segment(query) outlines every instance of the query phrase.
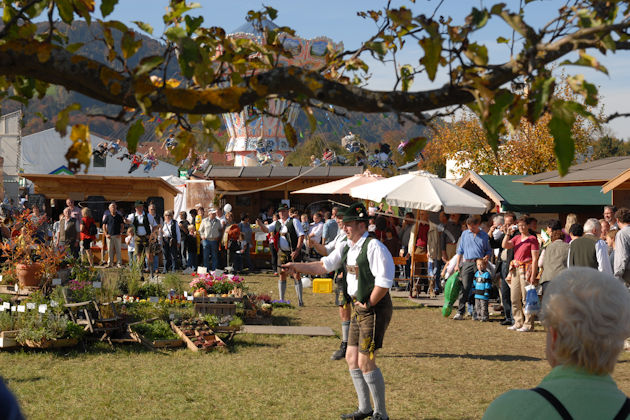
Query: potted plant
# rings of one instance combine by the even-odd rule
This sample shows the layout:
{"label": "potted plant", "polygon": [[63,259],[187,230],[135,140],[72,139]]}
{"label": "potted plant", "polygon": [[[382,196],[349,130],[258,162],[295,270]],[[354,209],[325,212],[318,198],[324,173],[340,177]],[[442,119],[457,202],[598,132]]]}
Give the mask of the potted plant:
{"label": "potted plant", "polygon": [[39,286],[43,277],[50,279],[56,274],[58,266],[65,256],[64,252],[58,250],[55,246],[43,243],[39,240],[36,234],[39,225],[30,219],[30,210],[26,210],[16,216],[11,231],[10,240],[0,245],[5,261],[2,268],[2,274],[10,281],[17,281],[21,287],[34,287]]}

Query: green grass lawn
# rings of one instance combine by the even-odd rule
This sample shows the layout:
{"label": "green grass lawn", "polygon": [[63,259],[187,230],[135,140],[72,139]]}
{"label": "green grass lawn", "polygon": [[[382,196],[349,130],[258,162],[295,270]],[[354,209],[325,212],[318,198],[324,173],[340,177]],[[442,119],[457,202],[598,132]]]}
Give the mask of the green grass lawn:
{"label": "green grass lawn", "polygon": [[[344,361],[330,361],[329,356],[339,345],[339,338],[246,335],[238,334],[230,353],[197,354],[185,349],[156,353],[137,345],[110,347],[103,343],[69,351],[28,351],[0,352],[0,374],[18,398],[27,417],[33,419],[68,418],[128,418],[157,419],[172,418],[275,419],[338,418],[339,414],[356,408],[355,392]],[[386,380],[388,410],[392,419],[438,418],[442,419],[479,418],[492,399],[513,387],[529,388],[535,386],[550,369],[544,358],[544,335],[542,331],[526,334],[508,331],[497,323],[458,322],[442,318],[438,309],[421,308],[405,299],[395,299],[393,318],[377,360]],[[278,324],[330,326],[339,333],[340,325],[333,295],[314,295],[308,288],[305,292],[306,307],[298,309],[275,309]],[[613,376],[622,390],[630,395],[630,354],[624,352]],[[269,276],[247,276],[247,283],[253,291],[277,294],[276,279]],[[294,290],[289,286],[287,294],[290,300],[295,300]]]}

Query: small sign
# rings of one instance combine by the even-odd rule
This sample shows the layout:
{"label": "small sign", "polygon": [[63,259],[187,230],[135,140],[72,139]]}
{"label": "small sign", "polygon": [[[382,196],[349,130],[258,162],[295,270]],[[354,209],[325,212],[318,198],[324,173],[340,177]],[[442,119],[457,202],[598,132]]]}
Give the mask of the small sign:
{"label": "small sign", "polygon": [[19,291],[19,287],[17,283],[14,285],[14,289],[16,293],[17,292]]}
{"label": "small sign", "polygon": [[17,308],[17,312],[19,312],[23,313],[27,310],[26,309],[25,305],[18,305]]}
{"label": "small sign", "polygon": [[3,307],[6,309],[10,309],[10,305],[11,306],[9,302],[3,302]]}
{"label": "small sign", "polygon": [[198,267],[197,272],[199,274],[207,274],[207,268],[205,267],[200,267],[202,266]]}
{"label": "small sign", "polygon": [[102,286],[102,282],[98,281],[96,281],[92,283],[92,286],[96,289],[100,289]]}
{"label": "small sign", "polygon": [[11,306],[11,312],[15,312],[17,309],[17,307],[15,306]]}
{"label": "small sign", "polygon": [[216,269],[213,273],[214,276],[222,276],[224,273],[224,271],[219,269]]}
{"label": "small sign", "polygon": [[52,281],[52,285],[55,286],[61,285],[61,279],[59,278],[54,278]]}
{"label": "small sign", "polygon": [[53,307],[57,307],[58,305],[58,303],[56,301],[52,300],[51,299],[50,306]]}
{"label": "small sign", "polygon": [[5,310],[4,306],[0,306],[0,312],[4,312]]}
{"label": "small sign", "polygon": [[45,304],[40,304],[38,308],[38,312],[41,313],[45,313],[47,310],[47,305]]}
{"label": "small sign", "polygon": [[3,277],[4,276],[0,275],[0,282],[2,282]]}
{"label": "small sign", "polygon": [[174,313],[170,313],[169,315],[169,319],[171,320],[175,319],[175,315]]}
{"label": "small sign", "polygon": [[189,301],[193,301],[193,296],[188,296],[187,299]]}
{"label": "small sign", "polygon": [[35,303],[30,302],[26,304],[26,306],[28,310],[32,310],[35,309]]}
{"label": "small sign", "polygon": [[159,298],[154,296],[150,296],[152,297],[149,297],[149,302],[154,303],[159,303]]}
{"label": "small sign", "polygon": [[188,297],[188,292],[186,291],[184,291],[184,297],[188,298],[186,297]]}

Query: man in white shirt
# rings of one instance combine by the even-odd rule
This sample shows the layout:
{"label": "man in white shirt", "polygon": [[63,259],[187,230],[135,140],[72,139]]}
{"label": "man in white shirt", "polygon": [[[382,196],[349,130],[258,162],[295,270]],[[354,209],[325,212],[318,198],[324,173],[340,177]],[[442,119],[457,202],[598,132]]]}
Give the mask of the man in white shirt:
{"label": "man in white shirt", "polygon": [[595,242],[596,256],[599,271],[613,276],[613,272],[608,252],[608,247],[605,241],[600,238],[601,234],[601,225],[598,220],[599,219],[591,218],[584,223],[584,236],[590,238]]}
{"label": "man in white shirt", "polygon": [[[367,236],[368,216],[363,203],[356,202],[345,210],[343,221],[348,240],[345,246],[335,248],[330,254],[319,261],[308,263],[287,263],[281,267],[288,272],[299,272],[320,275],[345,267],[344,283],[347,293],[353,300],[353,312],[350,326],[346,359],[359,401],[358,411],[340,416],[346,419],[364,419],[371,416],[372,419],[388,419],[385,407],[385,383],[382,374],[375,361],[375,351],[382,347],[383,338],[392,316],[392,305],[389,289],[392,284],[395,270],[392,256],[385,246],[377,240]],[[374,402],[374,410],[371,409],[370,395]]]}
{"label": "man in white shirt", "polygon": [[[287,272],[281,269],[281,265],[292,261],[294,262],[301,261],[301,251],[305,236],[300,223],[297,218],[289,217],[289,207],[284,203],[279,206],[278,211],[280,217],[278,221],[265,225],[258,219],[256,224],[266,233],[273,233],[274,239],[274,244],[277,244],[278,256],[278,265],[279,279],[278,284],[280,300],[284,300],[286,289],[286,284]],[[303,299],[303,291],[301,279],[298,272],[293,275],[299,306],[304,306]]]}
{"label": "man in white shirt", "polygon": [[128,215],[127,217],[127,221],[134,226],[135,234],[135,255],[141,264],[144,257],[145,249],[148,253],[148,245],[149,237],[153,228],[158,225],[155,220],[149,213],[144,212],[144,203],[138,199],[135,203],[135,212]]}
{"label": "man in white shirt", "polygon": [[313,216],[313,221],[310,226],[308,233],[309,243],[311,238],[317,243],[322,243],[322,237],[324,225],[322,221],[322,217],[320,213],[315,213]]}
{"label": "man in white shirt", "polygon": [[179,225],[173,218],[173,210],[169,210],[164,213],[164,222],[161,229],[162,231],[162,242],[164,254],[164,273],[170,269],[173,273],[175,270],[177,265],[178,251],[178,247],[181,243],[182,240]]}
{"label": "man in white shirt", "polygon": [[[343,286],[342,277],[343,273],[340,271],[334,273],[335,293],[335,302],[339,309],[342,327],[342,341],[339,349],[335,351],[331,357],[332,360],[340,360],[345,358],[347,347],[348,337],[351,315],[351,299],[347,294]],[[343,228],[343,211],[338,210],[336,213],[336,222],[338,227],[336,237],[326,244],[316,243],[311,239],[308,244],[314,248],[316,252],[323,256],[326,256],[333,252],[336,248],[345,246],[347,239],[346,233]]]}
{"label": "man in white shirt", "polygon": [[203,254],[203,263],[209,272],[217,269],[219,265],[219,244],[222,234],[222,225],[220,221],[216,216],[217,210],[210,205],[208,212],[208,217],[204,218],[200,224],[199,231]]}

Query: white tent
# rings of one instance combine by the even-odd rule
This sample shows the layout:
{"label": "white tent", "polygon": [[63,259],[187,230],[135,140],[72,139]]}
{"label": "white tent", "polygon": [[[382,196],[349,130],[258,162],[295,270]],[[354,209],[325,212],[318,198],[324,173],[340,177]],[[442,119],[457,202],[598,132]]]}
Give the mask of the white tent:
{"label": "white tent", "polygon": [[483,214],[491,207],[489,201],[427,172],[416,171],[388,178],[373,183],[352,188],[350,195],[356,198],[367,199],[378,203],[384,200],[389,204],[395,206],[436,212],[442,210],[448,213]]}
{"label": "white tent", "polygon": [[[69,133],[63,138],[53,128],[22,137],[22,148],[21,152],[22,166],[25,173],[38,174],[52,174],[67,165],[65,155],[72,142],[69,137]],[[154,177],[178,174],[178,168],[171,164],[158,160],[158,165],[146,174],[141,167],[129,174],[130,161],[126,158],[122,161],[108,155],[105,159],[105,166],[94,166],[94,160],[91,161],[87,174],[92,175],[141,177]],[[93,150],[101,142],[106,140],[90,133],[90,139]]]}

